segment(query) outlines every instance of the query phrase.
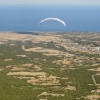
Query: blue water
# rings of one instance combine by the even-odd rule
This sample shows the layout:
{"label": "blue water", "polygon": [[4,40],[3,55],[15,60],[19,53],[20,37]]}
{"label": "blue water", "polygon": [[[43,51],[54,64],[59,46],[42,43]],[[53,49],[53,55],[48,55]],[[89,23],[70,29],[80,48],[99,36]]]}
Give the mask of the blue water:
{"label": "blue water", "polygon": [[[16,32],[25,31],[53,31],[64,32],[73,31],[77,31],[88,32],[86,31],[93,32],[100,32],[100,7],[98,6],[43,6],[23,5],[17,6],[19,5],[13,6],[12,5],[10,6],[5,5],[3,6],[4,5],[0,6],[0,31],[18,31]],[[60,23],[56,21],[50,20],[52,21],[47,21],[43,23],[39,26],[39,22],[43,19],[48,17],[54,17],[59,18],[64,21],[66,22],[67,26],[65,27]]]}

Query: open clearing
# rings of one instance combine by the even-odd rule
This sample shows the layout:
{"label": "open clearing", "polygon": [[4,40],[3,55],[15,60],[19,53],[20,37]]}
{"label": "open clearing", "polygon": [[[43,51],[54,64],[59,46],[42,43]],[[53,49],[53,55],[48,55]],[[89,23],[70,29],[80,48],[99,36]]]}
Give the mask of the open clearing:
{"label": "open clearing", "polygon": [[68,54],[70,53],[60,51],[58,50],[50,49],[39,47],[33,48],[25,49],[25,46],[22,46],[22,50],[27,51],[41,52],[44,54],[42,55],[51,56],[60,56],[58,55],[63,56],[70,57],[74,55],[72,54]]}
{"label": "open clearing", "polygon": [[23,76],[28,75],[34,76],[39,75],[45,76],[47,74],[44,72],[10,72],[6,75],[25,75]]}

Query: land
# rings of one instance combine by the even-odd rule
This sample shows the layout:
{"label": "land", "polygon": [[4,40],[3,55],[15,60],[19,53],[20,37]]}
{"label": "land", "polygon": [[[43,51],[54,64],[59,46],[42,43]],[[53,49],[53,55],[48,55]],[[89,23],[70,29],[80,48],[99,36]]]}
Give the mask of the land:
{"label": "land", "polygon": [[39,33],[33,32],[0,32],[0,86],[0,100],[33,100],[99,100],[100,98],[100,33],[82,32],[66,32],[62,33],[58,32],[37,32]]}

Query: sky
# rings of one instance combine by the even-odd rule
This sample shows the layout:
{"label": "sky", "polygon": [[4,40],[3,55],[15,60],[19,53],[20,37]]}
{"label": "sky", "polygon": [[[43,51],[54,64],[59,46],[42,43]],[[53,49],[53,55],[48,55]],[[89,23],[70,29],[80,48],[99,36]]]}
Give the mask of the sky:
{"label": "sky", "polygon": [[0,0],[0,3],[1,5],[4,4],[2,5],[7,4],[34,4],[37,5],[35,4],[40,5],[51,5],[49,4],[53,5],[51,4],[58,5],[100,5],[100,0]]}

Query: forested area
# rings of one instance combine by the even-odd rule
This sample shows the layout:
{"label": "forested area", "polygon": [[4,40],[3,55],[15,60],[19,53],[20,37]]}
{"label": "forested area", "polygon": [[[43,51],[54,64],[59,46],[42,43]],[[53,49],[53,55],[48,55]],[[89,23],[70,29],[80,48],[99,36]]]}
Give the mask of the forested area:
{"label": "forested area", "polygon": [[[66,95],[64,97],[58,96],[60,97],[52,96],[41,96],[41,98],[48,98],[48,100],[75,100],[76,98],[80,98],[80,100],[85,100],[87,99],[83,98],[89,94],[92,94],[91,91],[97,89],[97,88],[96,84],[95,86],[91,77],[92,75],[96,74],[96,71],[90,71],[86,70],[94,67],[90,65],[94,62],[92,62],[88,63],[88,65],[89,66],[85,66],[87,63],[86,61],[82,62],[84,63],[83,65],[79,67],[76,65],[74,66],[74,70],[66,69],[70,66],[75,64],[74,62],[69,65],[65,65],[65,70],[60,71],[63,65],[63,63],[58,63],[60,64],[53,63],[53,61],[64,59],[64,56],[60,57],[56,56],[48,56],[44,55],[40,52],[31,52],[33,51],[27,52],[21,49],[23,44],[22,42],[16,42],[16,45],[12,46],[10,45],[11,41],[6,44],[0,45],[0,68],[4,70],[0,71],[0,100],[39,100],[41,99],[37,96],[43,92],[49,91],[55,93],[62,93]],[[26,63],[31,63],[32,65],[33,66],[29,67],[23,71],[27,71],[32,72],[32,70],[35,70],[34,66],[36,65],[40,65],[42,69],[40,72],[45,72],[51,75],[55,76],[60,77],[59,80],[60,86],[56,86],[50,85],[52,86],[34,85],[30,84],[32,83],[27,83],[27,80],[25,79],[14,78],[13,76],[9,76],[6,74],[10,72],[12,67],[15,66],[19,67],[20,68],[22,64],[28,64]],[[53,43],[48,43],[45,45],[44,45],[41,43],[36,44],[36,43],[33,44],[29,42],[28,42],[25,44],[26,48],[35,47],[37,46],[47,48],[51,48],[66,52],[68,52],[62,47],[57,48]],[[70,86],[68,85],[73,86],[77,89],[76,90],[62,89],[60,88],[64,88],[68,86]],[[79,55],[91,57],[91,55],[89,54],[79,54],[75,53],[79,56]],[[100,79],[100,76],[96,76],[97,83],[99,83],[100,85],[99,77]],[[26,57],[16,56],[18,55],[26,55]],[[64,78],[68,77],[68,79],[62,79],[64,76]],[[8,61],[5,61],[5,59],[8,59]],[[96,57],[97,57],[97,55],[93,55]],[[97,67],[99,66],[95,66],[95,68]],[[74,55],[73,59],[75,57]],[[93,85],[88,85],[91,84]],[[59,88],[54,88],[57,87]],[[12,60],[9,60],[10,59]],[[50,69],[51,68],[53,69]]]}

